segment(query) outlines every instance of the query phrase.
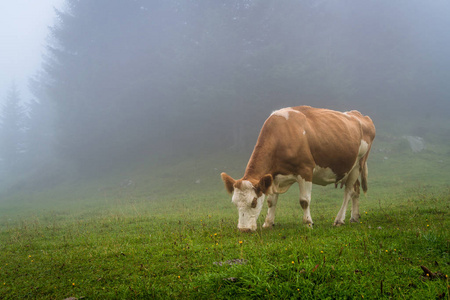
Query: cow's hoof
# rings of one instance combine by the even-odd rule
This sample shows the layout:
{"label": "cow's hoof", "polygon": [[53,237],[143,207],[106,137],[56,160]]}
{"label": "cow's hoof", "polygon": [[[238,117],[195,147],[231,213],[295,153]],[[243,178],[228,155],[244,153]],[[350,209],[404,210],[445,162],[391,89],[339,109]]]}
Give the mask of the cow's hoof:
{"label": "cow's hoof", "polygon": [[359,223],[359,219],[351,218],[350,221],[352,223]]}
{"label": "cow's hoof", "polygon": [[264,223],[263,226],[263,228],[271,228],[275,226],[275,224],[273,223]]}
{"label": "cow's hoof", "polygon": [[345,224],[344,223],[343,221],[335,221],[333,225],[333,226],[338,227]]}

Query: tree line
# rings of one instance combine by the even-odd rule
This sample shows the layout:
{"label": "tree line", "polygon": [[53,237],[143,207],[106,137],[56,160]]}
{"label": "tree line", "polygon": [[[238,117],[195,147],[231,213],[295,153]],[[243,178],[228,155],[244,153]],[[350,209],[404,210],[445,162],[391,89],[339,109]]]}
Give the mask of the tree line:
{"label": "tree line", "polygon": [[[287,106],[307,104],[344,110],[357,109],[381,119],[396,116],[400,112],[407,116],[446,111],[450,105],[443,100],[449,93],[447,69],[450,65],[447,55],[450,45],[447,31],[442,27],[448,23],[440,12],[442,3],[423,7],[420,1],[340,1],[188,0],[125,0],[109,1],[67,0],[65,8],[57,12],[57,23],[52,28],[42,70],[29,82],[35,99],[28,111],[29,119],[27,148],[37,161],[59,157],[70,161],[81,170],[102,168],[151,155],[199,155],[223,149],[247,149],[252,146],[262,123],[272,110]],[[8,111],[4,108],[2,126],[9,122]],[[425,100],[430,104],[419,110]]]}

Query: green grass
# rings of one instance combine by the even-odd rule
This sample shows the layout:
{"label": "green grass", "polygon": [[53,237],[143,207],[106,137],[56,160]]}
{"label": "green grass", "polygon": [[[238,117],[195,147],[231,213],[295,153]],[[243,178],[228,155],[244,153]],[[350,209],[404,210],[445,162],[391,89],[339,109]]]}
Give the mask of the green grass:
{"label": "green grass", "polygon": [[[237,231],[237,212],[220,181],[219,173],[224,170],[237,178],[243,171],[247,157],[233,163],[233,157],[211,157],[175,163],[170,167],[158,168],[144,165],[97,180],[65,186],[36,194],[18,193],[0,202],[0,299],[63,299],[69,297],[89,299],[150,299],[154,298],[225,299],[449,299],[450,193],[448,183],[448,149],[437,146],[415,155],[405,150],[390,152],[385,147],[397,148],[402,144],[381,141],[374,150],[369,162],[369,191],[367,197],[361,196],[361,223],[335,227],[331,226],[342,202],[343,190],[314,186],[311,211],[315,226],[312,230],[301,224],[302,211],[298,202],[297,187],[293,186],[287,194],[280,197],[275,228],[268,230],[261,229],[266,210],[260,215],[258,231],[250,234]],[[133,180],[133,186],[124,186],[119,183],[129,179]],[[434,273],[427,276],[420,267],[425,266]]]}

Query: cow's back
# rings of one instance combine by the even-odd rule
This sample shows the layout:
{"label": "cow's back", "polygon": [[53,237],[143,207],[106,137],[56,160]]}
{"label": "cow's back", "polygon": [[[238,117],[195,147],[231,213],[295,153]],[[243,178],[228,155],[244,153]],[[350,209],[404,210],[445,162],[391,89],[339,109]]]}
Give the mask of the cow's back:
{"label": "cow's back", "polygon": [[[312,181],[312,170],[316,167],[331,169],[336,176],[336,181],[344,177],[354,165],[360,151],[361,140],[365,140],[369,147],[374,135],[374,129],[370,118],[362,116],[359,112],[354,111],[347,113],[343,113],[326,109],[314,108],[307,106],[297,106],[299,107],[286,108],[273,112],[263,125],[254,150],[247,166],[244,178],[257,178],[265,173],[289,175],[299,175],[307,181]],[[367,130],[368,134],[363,133]]]}
{"label": "cow's back", "polygon": [[[273,159],[278,162],[274,165],[280,168],[274,173],[295,173],[300,175],[310,181],[310,169],[318,166],[322,168],[330,168],[336,175],[338,179],[343,177],[354,165],[360,150],[361,140],[365,140],[364,135],[364,127],[370,127],[367,123],[362,115],[358,112],[343,113],[326,109],[313,108],[308,106],[300,106],[276,111],[265,123],[267,130],[261,132],[267,135],[266,139],[271,139],[267,136],[277,135],[271,140],[276,140],[278,148],[272,153],[276,153]],[[371,144],[370,134],[366,142]]]}

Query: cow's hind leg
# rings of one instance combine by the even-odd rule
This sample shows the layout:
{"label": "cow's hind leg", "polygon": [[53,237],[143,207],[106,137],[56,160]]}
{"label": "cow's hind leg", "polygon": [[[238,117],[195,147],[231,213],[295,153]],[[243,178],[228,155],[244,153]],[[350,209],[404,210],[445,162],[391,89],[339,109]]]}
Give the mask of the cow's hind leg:
{"label": "cow's hind leg", "polygon": [[263,226],[265,228],[269,228],[273,226],[274,224],[275,215],[277,202],[278,198],[278,194],[272,194],[267,197],[268,208],[268,212],[264,223]]}
{"label": "cow's hind leg", "polygon": [[333,225],[335,226],[339,226],[345,223],[345,217],[348,204],[351,199],[352,201],[352,217],[353,217],[359,214],[359,207],[354,207],[357,202],[357,206],[359,206],[359,197],[355,190],[356,181],[358,180],[359,172],[359,168],[355,167],[349,174],[345,184],[344,199],[341,207],[337,215]]}
{"label": "cow's hind leg", "polygon": [[360,217],[359,210],[359,203],[360,187],[360,183],[357,179],[354,185],[354,190],[351,196],[352,198],[352,202],[351,217],[350,222],[354,222],[355,223],[359,222]]}
{"label": "cow's hind leg", "polygon": [[299,201],[304,213],[303,220],[304,223],[310,225],[312,227],[313,223],[310,212],[311,193],[312,191],[312,182],[306,181],[303,178],[299,177],[298,180],[299,187],[300,193],[300,199]]}

